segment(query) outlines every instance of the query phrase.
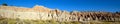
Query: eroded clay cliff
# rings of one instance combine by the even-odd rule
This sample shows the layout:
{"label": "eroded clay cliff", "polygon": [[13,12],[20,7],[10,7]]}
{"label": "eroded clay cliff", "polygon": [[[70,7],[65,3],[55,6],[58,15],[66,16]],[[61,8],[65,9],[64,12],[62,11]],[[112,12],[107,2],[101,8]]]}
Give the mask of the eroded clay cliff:
{"label": "eroded clay cliff", "polygon": [[71,12],[63,11],[56,9],[50,9],[46,7],[42,6],[39,6],[37,5],[32,8],[19,7],[11,6],[0,6],[0,17],[3,18],[8,18],[19,19],[17,18],[22,19],[36,20],[49,20],[53,19],[57,21],[120,21],[120,14],[107,12],[79,12],[75,11]]}

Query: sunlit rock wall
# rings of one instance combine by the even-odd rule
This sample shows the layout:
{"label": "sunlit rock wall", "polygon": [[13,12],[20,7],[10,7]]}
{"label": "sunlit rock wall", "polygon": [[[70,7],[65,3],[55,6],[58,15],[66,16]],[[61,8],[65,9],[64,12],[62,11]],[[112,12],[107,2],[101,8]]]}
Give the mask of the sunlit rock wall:
{"label": "sunlit rock wall", "polygon": [[35,20],[49,20],[53,19],[57,21],[120,21],[120,14],[113,13],[107,12],[82,12],[72,11],[74,12],[61,11],[57,9],[50,9],[43,6],[39,6],[37,5],[32,8],[19,7],[11,6],[0,6],[0,17],[7,18],[18,19],[22,19]]}

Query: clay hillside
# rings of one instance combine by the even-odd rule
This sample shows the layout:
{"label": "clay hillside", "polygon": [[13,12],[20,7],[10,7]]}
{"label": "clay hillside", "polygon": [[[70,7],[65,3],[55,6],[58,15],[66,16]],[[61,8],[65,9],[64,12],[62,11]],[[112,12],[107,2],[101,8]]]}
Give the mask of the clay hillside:
{"label": "clay hillside", "polygon": [[53,19],[57,21],[120,21],[120,13],[119,12],[115,13],[107,12],[81,12],[77,11],[79,12],[75,11],[71,12],[63,11],[56,9],[50,9],[46,7],[37,5],[32,8],[21,7],[11,6],[0,6],[0,18],[5,18],[18,19],[18,18],[21,19],[36,20],[49,20]]}

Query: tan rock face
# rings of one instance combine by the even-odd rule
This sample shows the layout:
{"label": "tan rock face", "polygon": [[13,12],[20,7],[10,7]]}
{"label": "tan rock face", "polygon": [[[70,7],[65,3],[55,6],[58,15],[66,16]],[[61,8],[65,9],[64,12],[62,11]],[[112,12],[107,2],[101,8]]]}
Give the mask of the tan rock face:
{"label": "tan rock face", "polygon": [[65,11],[61,11],[57,9],[56,10],[52,10],[43,6],[39,6],[37,5],[32,8],[19,7],[9,6],[0,6],[0,17],[8,18],[12,18],[17,19],[15,18],[24,19],[37,20],[48,20],[55,19],[57,21],[94,21],[92,20],[99,21],[120,21],[120,14],[113,13],[105,12],[70,12],[72,13]]}
{"label": "tan rock face", "polygon": [[51,10],[43,6],[39,6],[37,5],[32,8],[36,11],[43,12],[49,12]]}

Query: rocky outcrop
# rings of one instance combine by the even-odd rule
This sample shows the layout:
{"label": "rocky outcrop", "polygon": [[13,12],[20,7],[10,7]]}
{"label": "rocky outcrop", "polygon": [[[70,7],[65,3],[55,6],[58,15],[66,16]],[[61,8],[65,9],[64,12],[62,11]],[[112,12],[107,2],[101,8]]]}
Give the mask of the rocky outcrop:
{"label": "rocky outcrop", "polygon": [[19,19],[23,19],[36,20],[49,20],[53,19],[57,21],[120,21],[120,14],[107,12],[82,12],[72,11],[74,12],[61,11],[57,9],[53,9],[53,10],[45,7],[43,6],[39,6],[37,5],[32,8],[19,7],[11,6],[0,6],[0,17],[7,18]]}

